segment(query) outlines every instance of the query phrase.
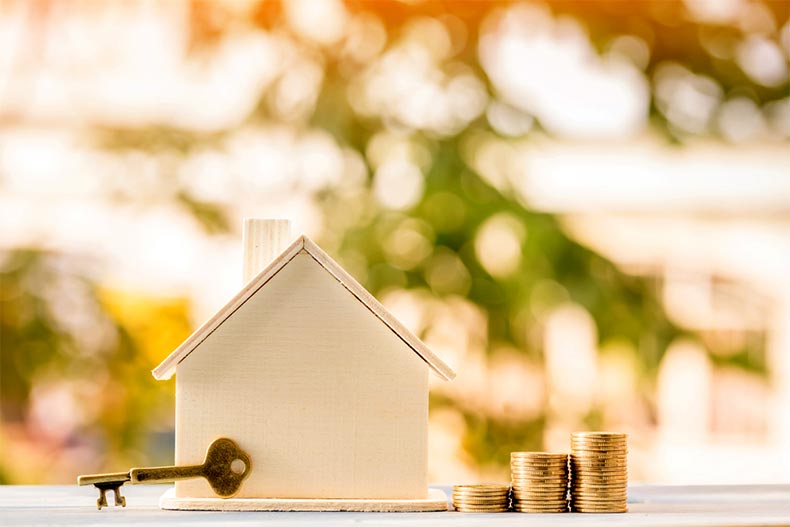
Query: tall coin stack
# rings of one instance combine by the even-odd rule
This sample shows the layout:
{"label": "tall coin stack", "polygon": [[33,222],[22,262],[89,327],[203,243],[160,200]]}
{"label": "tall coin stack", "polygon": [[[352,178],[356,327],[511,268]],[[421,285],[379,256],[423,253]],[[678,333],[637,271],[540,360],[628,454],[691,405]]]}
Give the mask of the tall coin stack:
{"label": "tall coin stack", "polygon": [[568,511],[567,495],[568,487],[568,454],[537,452],[511,452],[512,503],[513,509],[519,512],[547,513]]}
{"label": "tall coin stack", "polygon": [[509,504],[510,498],[509,493],[510,489],[508,485],[494,484],[472,484],[468,485],[455,485],[453,489],[453,505],[456,510],[462,512],[475,512],[480,513],[505,512],[509,510]]}
{"label": "tall coin stack", "polygon": [[571,434],[571,506],[575,512],[615,513],[627,511],[627,435],[622,433],[596,432],[579,432]]}

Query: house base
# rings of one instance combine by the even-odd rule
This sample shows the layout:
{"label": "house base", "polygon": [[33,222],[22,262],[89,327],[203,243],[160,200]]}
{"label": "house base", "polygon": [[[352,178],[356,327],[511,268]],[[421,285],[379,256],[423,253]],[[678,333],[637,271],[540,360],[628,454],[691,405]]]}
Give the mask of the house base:
{"label": "house base", "polygon": [[377,499],[283,499],[261,498],[201,498],[175,497],[175,488],[170,488],[160,497],[159,504],[162,509],[171,510],[234,511],[329,511],[338,512],[342,511],[365,512],[431,512],[448,510],[448,500],[444,490],[433,488],[429,489],[427,498],[410,500],[404,499],[381,500]]}

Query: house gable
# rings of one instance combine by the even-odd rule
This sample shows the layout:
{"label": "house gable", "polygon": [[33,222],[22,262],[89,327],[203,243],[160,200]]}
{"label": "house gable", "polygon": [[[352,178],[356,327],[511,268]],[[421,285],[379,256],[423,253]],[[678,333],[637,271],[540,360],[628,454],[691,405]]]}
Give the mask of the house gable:
{"label": "house gable", "polygon": [[189,337],[158,366],[152,372],[157,380],[169,379],[175,371],[177,365],[185,359],[210,335],[263,287],[298,255],[303,252],[309,255],[327,272],[331,275],[375,316],[393,332],[426,363],[437,375],[446,380],[454,378],[455,374],[452,369],[428,349],[426,345],[412,333],[336,262],[310,239],[305,236],[301,236],[267,266],[221,309]]}

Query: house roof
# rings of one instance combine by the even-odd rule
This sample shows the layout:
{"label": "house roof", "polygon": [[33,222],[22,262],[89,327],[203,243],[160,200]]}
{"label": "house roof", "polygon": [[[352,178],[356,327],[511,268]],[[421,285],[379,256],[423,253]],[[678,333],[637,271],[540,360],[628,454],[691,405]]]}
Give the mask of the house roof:
{"label": "house roof", "polygon": [[314,242],[305,236],[301,236],[287,248],[246,285],[223,307],[212,317],[202,325],[152,371],[154,377],[159,380],[169,379],[175,371],[176,367],[227,319],[294,258],[298,254],[303,251],[307,253],[391,330],[424,361],[438,375],[445,380],[450,380],[455,377],[454,371],[431,351],[422,341],[411,332],[360,284]]}

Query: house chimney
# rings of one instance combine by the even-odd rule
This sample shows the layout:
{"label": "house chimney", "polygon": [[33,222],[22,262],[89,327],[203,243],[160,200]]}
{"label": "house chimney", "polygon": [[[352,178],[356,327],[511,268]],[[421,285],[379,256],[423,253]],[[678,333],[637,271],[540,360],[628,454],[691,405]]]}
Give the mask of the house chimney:
{"label": "house chimney", "polygon": [[245,284],[253,278],[286,248],[291,241],[289,220],[259,219],[247,219],[243,221],[243,280]]}

